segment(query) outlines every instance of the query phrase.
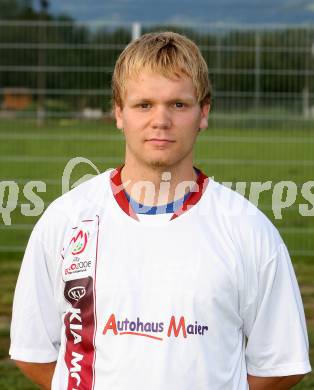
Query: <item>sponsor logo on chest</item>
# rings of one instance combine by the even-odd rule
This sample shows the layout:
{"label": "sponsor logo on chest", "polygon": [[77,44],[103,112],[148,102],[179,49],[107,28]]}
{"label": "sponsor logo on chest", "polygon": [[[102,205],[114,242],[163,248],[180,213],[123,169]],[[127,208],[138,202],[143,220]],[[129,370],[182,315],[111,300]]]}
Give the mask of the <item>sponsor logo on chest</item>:
{"label": "sponsor logo on chest", "polygon": [[[89,220],[87,221],[82,221],[80,225],[71,229],[71,232],[66,239],[62,253],[62,276],[64,281],[73,280],[93,275],[96,258],[97,236],[97,228],[94,220]],[[76,290],[72,292],[78,296],[83,293]]]}
{"label": "sponsor logo on chest", "polygon": [[184,316],[178,317],[172,315],[168,321],[164,321],[158,322],[154,321],[150,322],[144,322],[138,317],[134,320],[130,320],[126,318],[122,320],[116,318],[115,314],[113,312],[107,320],[103,329],[103,335],[111,334],[116,336],[119,335],[128,335],[143,336],[148,338],[162,341],[163,337],[174,338],[186,338],[192,336],[204,336],[208,330],[208,326],[204,324],[199,324],[197,320],[193,323],[188,323]]}

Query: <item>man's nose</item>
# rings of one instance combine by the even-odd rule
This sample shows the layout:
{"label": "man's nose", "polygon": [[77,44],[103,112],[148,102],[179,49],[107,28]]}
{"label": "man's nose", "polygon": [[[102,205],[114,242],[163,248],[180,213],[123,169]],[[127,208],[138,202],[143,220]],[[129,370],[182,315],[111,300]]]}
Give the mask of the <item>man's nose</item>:
{"label": "man's nose", "polygon": [[168,108],[163,106],[159,106],[155,108],[154,113],[152,120],[152,124],[153,128],[160,128],[165,129],[170,128],[171,124],[171,116]]}

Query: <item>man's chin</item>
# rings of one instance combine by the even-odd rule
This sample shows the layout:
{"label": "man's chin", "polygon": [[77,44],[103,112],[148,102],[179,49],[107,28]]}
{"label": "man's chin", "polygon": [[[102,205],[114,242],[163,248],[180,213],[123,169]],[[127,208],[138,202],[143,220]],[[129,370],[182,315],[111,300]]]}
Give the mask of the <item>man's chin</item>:
{"label": "man's chin", "polygon": [[151,155],[151,158],[146,159],[146,165],[152,168],[158,169],[162,169],[166,170],[167,168],[169,169],[173,167],[179,163],[182,159],[183,158],[174,158],[174,156],[164,156],[164,158],[161,158],[156,156],[152,157]]}
{"label": "man's chin", "polygon": [[148,162],[148,165],[153,168],[167,168],[171,166],[172,164],[167,160],[152,160]]}

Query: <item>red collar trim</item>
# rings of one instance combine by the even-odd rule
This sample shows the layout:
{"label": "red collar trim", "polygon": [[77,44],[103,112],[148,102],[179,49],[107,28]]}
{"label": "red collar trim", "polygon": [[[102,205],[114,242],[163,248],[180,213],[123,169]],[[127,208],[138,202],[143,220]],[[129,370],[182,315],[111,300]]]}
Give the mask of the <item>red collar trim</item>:
{"label": "red collar trim", "polygon": [[122,210],[128,215],[136,220],[138,220],[138,218],[136,214],[133,210],[125,194],[124,188],[121,179],[121,171],[123,167],[122,165],[121,167],[117,168],[111,172],[110,178],[111,188],[116,201]]}
{"label": "red collar trim", "polygon": [[199,171],[198,178],[197,176],[197,181],[194,186],[191,190],[191,193],[182,205],[181,208],[176,211],[173,215],[171,219],[172,220],[183,214],[183,213],[187,211],[198,202],[201,198],[207,187],[209,179],[208,178],[203,172]]}
{"label": "red collar trim", "polygon": [[[110,181],[112,192],[118,204],[123,211],[128,215],[134,219],[138,221],[139,220],[136,214],[133,210],[125,194],[124,188],[121,179],[121,173],[123,166],[121,166],[112,171],[110,177]],[[191,193],[182,205],[180,209],[175,212],[171,218],[171,220],[175,219],[182,214],[187,211],[198,202],[201,198],[207,187],[209,179],[203,172],[199,171],[198,177],[194,187],[191,189]]]}

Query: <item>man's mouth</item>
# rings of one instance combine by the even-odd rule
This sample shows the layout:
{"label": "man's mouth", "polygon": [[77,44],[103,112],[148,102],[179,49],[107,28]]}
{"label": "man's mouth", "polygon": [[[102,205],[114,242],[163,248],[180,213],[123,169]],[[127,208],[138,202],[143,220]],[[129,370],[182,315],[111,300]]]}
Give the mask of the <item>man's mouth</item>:
{"label": "man's mouth", "polygon": [[164,146],[176,142],[173,140],[162,138],[151,138],[146,140],[146,142],[148,142],[157,146]]}

